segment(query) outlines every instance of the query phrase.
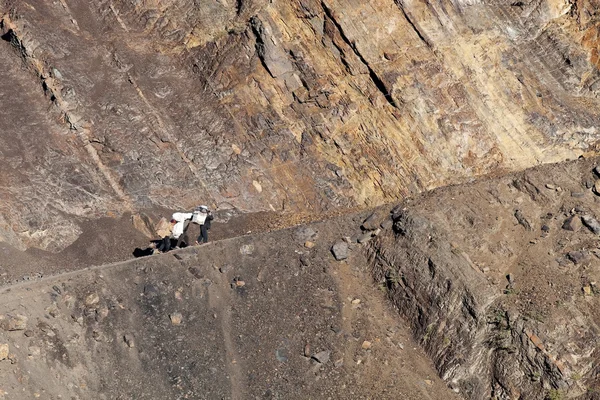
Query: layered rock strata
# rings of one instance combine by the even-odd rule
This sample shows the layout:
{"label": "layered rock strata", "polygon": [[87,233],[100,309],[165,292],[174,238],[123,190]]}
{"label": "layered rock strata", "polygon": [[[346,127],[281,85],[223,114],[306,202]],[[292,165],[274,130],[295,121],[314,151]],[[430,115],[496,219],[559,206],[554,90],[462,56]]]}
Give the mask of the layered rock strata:
{"label": "layered rock strata", "polygon": [[11,99],[2,122],[3,162],[10,166],[3,175],[2,239],[22,248],[33,246],[59,251],[78,236],[78,220],[152,207],[185,208],[200,202],[250,211],[276,210],[321,212],[338,207],[375,205],[438,186],[460,182],[483,174],[522,169],[539,163],[554,162],[595,151],[597,142],[598,36],[595,1],[397,1],[305,0],[270,2],[260,0],[203,2],[187,0],[152,1],[1,1],[3,97]]}
{"label": "layered rock strata", "polygon": [[593,188],[596,176],[592,162],[579,162],[535,169],[498,179],[438,190],[393,209],[393,230],[385,230],[370,242],[371,265],[374,276],[403,316],[409,320],[415,335],[434,361],[440,374],[451,387],[468,399],[561,398],[595,399],[598,388],[598,280],[600,276],[600,254],[598,250],[598,197]]}

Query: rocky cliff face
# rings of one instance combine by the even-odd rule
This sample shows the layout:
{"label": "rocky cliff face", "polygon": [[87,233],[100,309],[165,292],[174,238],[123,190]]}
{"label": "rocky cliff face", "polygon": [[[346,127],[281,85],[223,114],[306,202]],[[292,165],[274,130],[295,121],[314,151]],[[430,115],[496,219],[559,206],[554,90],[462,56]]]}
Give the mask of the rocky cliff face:
{"label": "rocky cliff face", "polygon": [[558,161],[595,151],[598,101],[597,7],[594,1],[402,1],[298,0],[286,2],[248,1],[70,1],[2,1],[2,94],[8,99],[2,121],[3,205],[2,238],[17,246],[62,249],[79,235],[78,220],[159,206],[184,207],[203,202],[250,211],[269,209],[319,212],[338,207],[372,205],[438,186],[462,181],[485,173],[514,170],[541,163]]}

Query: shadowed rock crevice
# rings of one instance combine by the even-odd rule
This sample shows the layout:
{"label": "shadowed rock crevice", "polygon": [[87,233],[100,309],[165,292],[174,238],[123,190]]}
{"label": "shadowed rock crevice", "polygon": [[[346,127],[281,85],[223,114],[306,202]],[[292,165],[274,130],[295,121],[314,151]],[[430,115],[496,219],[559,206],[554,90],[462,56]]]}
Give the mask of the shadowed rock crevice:
{"label": "shadowed rock crevice", "polygon": [[328,18],[335,26],[344,42],[349,46],[360,61],[367,69],[370,77],[373,83],[385,98],[390,105],[396,108],[399,108],[391,94],[391,91],[382,79],[377,74],[361,54],[354,43],[351,43],[344,33],[343,29],[325,2],[322,2],[321,4],[325,13]]}

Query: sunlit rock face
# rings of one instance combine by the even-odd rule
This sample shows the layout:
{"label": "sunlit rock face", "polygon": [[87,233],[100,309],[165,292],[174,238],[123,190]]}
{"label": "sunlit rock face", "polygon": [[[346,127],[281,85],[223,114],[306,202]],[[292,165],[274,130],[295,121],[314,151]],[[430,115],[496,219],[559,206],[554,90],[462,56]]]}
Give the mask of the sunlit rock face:
{"label": "sunlit rock face", "polygon": [[598,118],[598,1],[518,1],[300,0],[271,2],[258,0],[83,1],[1,0],[3,49],[0,92],[5,100],[0,125],[2,173],[0,238],[22,249],[31,246],[57,251],[72,243],[80,233],[79,220],[156,207],[187,208],[200,202],[247,211],[272,210],[322,212],[338,208],[371,206],[439,186],[460,182],[485,174],[519,170],[536,164],[562,161],[596,151]]}

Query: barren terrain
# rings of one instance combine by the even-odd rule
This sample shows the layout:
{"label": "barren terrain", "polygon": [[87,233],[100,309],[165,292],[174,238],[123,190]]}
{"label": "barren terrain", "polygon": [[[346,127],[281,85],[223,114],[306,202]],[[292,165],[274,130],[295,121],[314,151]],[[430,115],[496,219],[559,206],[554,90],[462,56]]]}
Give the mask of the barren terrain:
{"label": "barren terrain", "polygon": [[[0,0],[0,371],[0,398],[13,399],[291,399],[599,399],[598,361],[600,246],[599,78],[600,6],[597,0],[476,1],[456,0],[299,0],[283,1],[249,0]],[[161,219],[204,203],[216,212],[209,243],[136,259],[132,253],[156,238]],[[194,225],[188,234],[190,244],[199,232]]]}

